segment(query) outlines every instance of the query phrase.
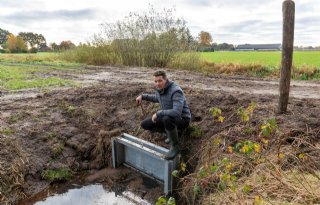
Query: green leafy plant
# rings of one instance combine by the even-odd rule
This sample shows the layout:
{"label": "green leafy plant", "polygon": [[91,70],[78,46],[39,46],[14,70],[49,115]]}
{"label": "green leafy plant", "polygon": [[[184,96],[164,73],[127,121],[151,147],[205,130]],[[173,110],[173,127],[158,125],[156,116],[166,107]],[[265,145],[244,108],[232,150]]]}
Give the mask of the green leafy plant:
{"label": "green leafy plant", "polygon": [[276,119],[274,118],[272,118],[268,120],[262,125],[261,126],[261,130],[263,135],[266,137],[270,136],[271,133],[275,130],[276,130],[277,126]]}
{"label": "green leafy plant", "polygon": [[261,151],[261,145],[258,143],[253,142],[249,140],[245,140],[244,142],[240,142],[235,145],[234,150],[237,152],[243,153],[249,155],[255,153],[260,153]]}
{"label": "green leafy plant", "polygon": [[179,171],[177,170],[174,170],[174,172],[173,170],[171,174],[173,175],[171,176],[178,177]]}
{"label": "green leafy plant", "polygon": [[[209,166],[206,163],[204,166],[200,167],[196,174],[195,181],[193,187],[193,191],[194,197],[196,197],[203,191],[213,186],[217,186],[218,189],[223,191],[228,188],[230,188],[233,193],[236,189],[238,177],[237,179],[237,175],[239,174],[239,171],[234,171],[234,164],[231,160],[227,158],[223,158],[223,159],[216,162],[216,164],[213,164]],[[217,179],[219,179],[218,181],[217,183]]]}
{"label": "green leafy plant", "polygon": [[217,116],[221,115],[222,112],[221,109],[214,107],[210,108],[209,110],[215,118],[216,115]]}
{"label": "green leafy plant", "polygon": [[69,107],[68,105],[67,112],[71,114],[72,114],[76,111],[76,107],[75,107],[71,105]]}
{"label": "green leafy plant", "polygon": [[244,108],[242,107],[238,109],[237,113],[241,118],[242,122],[246,123],[247,122],[250,120],[250,116],[251,116],[256,106],[256,103],[255,102],[251,102],[247,108]]}
{"label": "green leafy plant", "polygon": [[185,172],[187,167],[186,163],[182,162],[180,164],[180,170],[183,172]]}
{"label": "green leafy plant", "polygon": [[242,190],[244,191],[242,192],[249,193],[251,190],[251,186],[249,185],[245,185]]}
{"label": "green leafy plant", "polygon": [[180,172],[185,173],[183,172],[187,172],[186,171],[187,166],[186,163],[182,162],[180,164],[180,169],[179,170],[175,170],[172,172],[172,176],[177,177],[178,177],[179,173]]}
{"label": "green leafy plant", "polygon": [[160,196],[156,202],[156,205],[176,205],[175,199],[174,197],[170,197],[167,199],[166,197],[162,196],[161,197]]}
{"label": "green leafy plant", "polygon": [[224,116],[223,118],[222,113],[221,109],[220,109],[216,107],[213,107],[209,109],[209,112],[213,114],[211,115],[218,120],[217,121],[221,123],[224,122]]}

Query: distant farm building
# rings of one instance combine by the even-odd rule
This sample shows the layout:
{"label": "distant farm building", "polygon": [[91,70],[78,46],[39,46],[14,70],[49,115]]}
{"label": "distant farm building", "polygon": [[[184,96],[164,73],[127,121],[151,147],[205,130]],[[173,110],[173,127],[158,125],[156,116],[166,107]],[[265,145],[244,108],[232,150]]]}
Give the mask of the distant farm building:
{"label": "distant farm building", "polygon": [[244,44],[236,46],[235,50],[238,51],[277,51],[281,50],[281,44]]}

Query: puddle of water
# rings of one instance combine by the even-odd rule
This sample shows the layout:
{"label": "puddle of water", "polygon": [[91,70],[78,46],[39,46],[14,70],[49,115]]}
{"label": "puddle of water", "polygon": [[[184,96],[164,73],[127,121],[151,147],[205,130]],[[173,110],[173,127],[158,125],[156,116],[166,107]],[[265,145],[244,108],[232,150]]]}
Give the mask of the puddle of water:
{"label": "puddle of water", "polygon": [[104,189],[103,185],[99,184],[92,184],[94,185],[89,185],[77,188],[69,189],[66,193],[56,194],[47,198],[43,200],[30,200],[26,202],[20,203],[18,205],[27,205],[31,204],[38,205],[137,205],[135,204],[144,205],[149,205],[151,204],[130,192],[124,191],[120,196],[118,195],[116,196],[114,192],[111,192]]}

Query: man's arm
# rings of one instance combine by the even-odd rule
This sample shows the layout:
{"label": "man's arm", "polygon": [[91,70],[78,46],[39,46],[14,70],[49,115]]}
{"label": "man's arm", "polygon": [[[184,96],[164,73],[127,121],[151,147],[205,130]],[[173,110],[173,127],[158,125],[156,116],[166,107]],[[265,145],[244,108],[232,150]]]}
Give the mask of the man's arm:
{"label": "man's arm", "polygon": [[147,94],[145,93],[140,96],[142,96],[142,100],[145,100],[150,102],[159,103],[159,102],[155,94]]}
{"label": "man's arm", "polygon": [[170,116],[175,118],[177,117],[181,117],[182,112],[184,103],[184,97],[182,93],[183,92],[177,91],[172,95],[173,107],[172,109],[164,110],[160,110],[156,112],[157,117]]}

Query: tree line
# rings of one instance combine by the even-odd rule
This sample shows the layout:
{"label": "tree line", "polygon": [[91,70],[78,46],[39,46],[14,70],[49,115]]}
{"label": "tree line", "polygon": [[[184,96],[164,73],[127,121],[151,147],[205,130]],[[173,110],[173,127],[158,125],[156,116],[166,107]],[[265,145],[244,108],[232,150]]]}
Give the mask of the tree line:
{"label": "tree line", "polygon": [[0,29],[0,53],[35,53],[39,51],[43,52],[54,51],[62,51],[71,49],[76,47],[75,44],[70,41],[71,40],[66,41],[62,41],[60,44],[52,43],[48,46],[47,43],[46,38],[41,34],[39,34],[31,32],[19,32],[18,35],[14,35],[14,34],[4,29]]}
{"label": "tree line", "polygon": [[[15,35],[8,31],[0,28],[0,53],[34,53],[38,52],[63,51],[72,49],[77,46],[69,40],[60,42],[60,44],[54,43],[47,45],[46,38],[41,34],[30,32],[21,32]],[[191,45],[199,51],[229,50],[234,50],[234,45],[226,43],[219,44],[215,43],[212,43],[212,37],[210,33],[205,31],[201,31],[198,35],[197,39],[191,36],[189,29],[185,27],[184,22],[179,20],[177,24],[181,24],[177,30],[173,29],[166,32],[167,38],[163,34],[160,38],[164,38],[167,40],[171,38],[171,42],[166,42],[166,45],[171,45],[171,49],[181,49],[181,46]],[[122,29],[116,30],[116,29],[111,32],[113,36],[112,37],[114,41],[112,44],[115,45],[119,44],[120,39],[124,39],[123,33],[127,32]],[[150,44],[150,39],[155,38],[155,31],[149,32],[145,30],[136,32],[142,32],[145,37],[145,43],[147,43],[148,39]],[[179,36],[180,34],[181,41],[172,41],[172,36]],[[104,29],[107,30],[111,28],[111,24],[104,24]],[[139,30],[142,25],[138,25],[134,30]],[[149,25],[152,27],[158,25]]]}

